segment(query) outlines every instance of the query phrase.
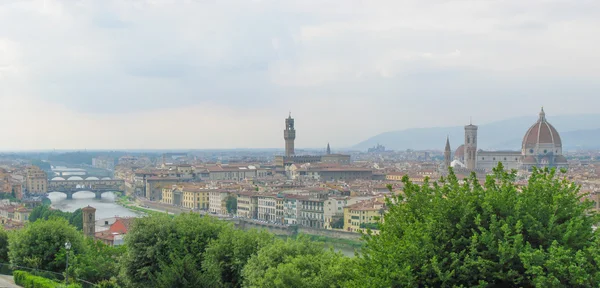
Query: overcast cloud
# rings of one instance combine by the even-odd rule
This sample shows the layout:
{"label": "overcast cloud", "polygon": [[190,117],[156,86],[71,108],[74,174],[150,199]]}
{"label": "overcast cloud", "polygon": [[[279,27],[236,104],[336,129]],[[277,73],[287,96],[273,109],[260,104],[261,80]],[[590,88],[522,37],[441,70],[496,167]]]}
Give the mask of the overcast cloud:
{"label": "overcast cloud", "polygon": [[282,147],[284,120],[290,110],[297,121],[297,147],[350,146],[381,132],[416,127],[461,125],[472,116],[477,124],[536,113],[543,104],[549,118],[556,114],[596,113],[600,102],[600,0],[466,0],[458,1],[424,0],[381,1],[373,0],[277,0],[232,1],[228,0],[96,0],[0,0],[0,149],[197,148]]}

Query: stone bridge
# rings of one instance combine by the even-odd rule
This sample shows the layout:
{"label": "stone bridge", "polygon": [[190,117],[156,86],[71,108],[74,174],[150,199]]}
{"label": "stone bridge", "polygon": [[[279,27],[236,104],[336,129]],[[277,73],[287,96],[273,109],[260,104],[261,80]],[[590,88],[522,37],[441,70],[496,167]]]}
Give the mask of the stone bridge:
{"label": "stone bridge", "polygon": [[48,191],[65,193],[67,195],[67,199],[72,199],[73,194],[82,191],[90,191],[95,193],[97,199],[101,198],[102,193],[106,192],[119,191],[124,191],[124,180],[49,180],[48,183]]}

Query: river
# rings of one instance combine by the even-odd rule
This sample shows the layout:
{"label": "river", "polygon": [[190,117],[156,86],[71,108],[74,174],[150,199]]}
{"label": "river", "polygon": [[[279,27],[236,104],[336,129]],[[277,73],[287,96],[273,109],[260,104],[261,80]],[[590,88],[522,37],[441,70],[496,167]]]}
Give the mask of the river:
{"label": "river", "polygon": [[139,214],[115,203],[116,197],[114,193],[108,192],[102,194],[102,199],[95,199],[95,195],[93,192],[85,191],[74,193],[72,201],[66,199],[66,194],[59,192],[51,192],[48,197],[52,202],[51,207],[64,211],[71,212],[89,205],[96,208],[96,220],[118,216],[123,217],[134,217],[139,215]]}

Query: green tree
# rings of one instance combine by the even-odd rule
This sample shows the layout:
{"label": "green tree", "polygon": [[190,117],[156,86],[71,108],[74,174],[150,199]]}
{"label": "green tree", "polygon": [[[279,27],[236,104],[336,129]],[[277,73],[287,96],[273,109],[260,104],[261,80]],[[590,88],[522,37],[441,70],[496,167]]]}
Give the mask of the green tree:
{"label": "green tree", "polygon": [[48,220],[49,218],[56,217],[62,218],[67,220],[70,224],[74,226],[80,231],[83,229],[83,221],[82,210],[78,209],[73,212],[66,212],[55,209],[53,209],[48,205],[42,205],[34,208],[30,214],[29,219],[30,222],[34,222],[38,220]]}
{"label": "green tree", "polygon": [[75,255],[71,266],[69,267],[73,269],[73,274],[78,278],[83,279],[90,282],[95,283],[105,280],[110,281],[111,277],[118,275],[120,268],[119,264],[121,257],[126,253],[126,246],[109,246],[99,241],[94,240],[90,238],[85,238],[85,249],[82,253]]}
{"label": "green tree", "polygon": [[326,288],[345,287],[347,281],[355,277],[355,273],[353,260],[338,253],[331,251],[325,251],[321,254],[310,255],[299,255],[295,257],[289,258],[283,263],[273,268],[267,269],[260,287],[270,288],[268,287],[279,288],[291,287],[300,288]]}
{"label": "green tree", "polygon": [[237,230],[232,227],[222,231],[217,239],[211,241],[206,250],[203,265],[205,273],[206,284],[210,287],[241,287],[242,281],[242,271],[249,258],[254,255],[262,248],[273,243],[274,239],[274,235],[263,231],[250,230],[250,231]]}
{"label": "green tree", "polygon": [[[202,282],[197,278],[202,275],[196,271],[202,271],[202,262],[204,258],[204,252],[210,241],[217,238],[220,232],[227,224],[213,218],[192,213],[178,215],[172,218],[165,214],[153,215],[135,220],[130,231],[125,239],[128,249],[123,261],[123,277],[128,287],[153,287],[161,283],[177,283],[183,285],[178,287],[201,287],[195,285]],[[176,279],[180,275],[186,275],[185,283],[180,279]]]}
{"label": "green tree", "polygon": [[343,229],[344,223],[344,217],[341,217],[332,222],[331,227],[335,229]]}
{"label": "green tree", "polygon": [[84,252],[83,235],[79,232],[64,219],[60,218],[52,218],[45,221],[38,221],[30,223],[20,230],[15,231],[9,234],[9,258],[12,265],[31,267],[57,272],[63,272],[65,269],[65,244],[68,240],[72,244],[71,255],[75,255]]}
{"label": "green tree", "polygon": [[446,179],[442,179],[437,183],[426,182],[417,186],[404,177],[404,196],[397,195],[388,200],[389,211],[384,217],[379,235],[367,235],[366,244],[358,261],[359,275],[348,287],[451,287],[455,286],[472,287],[591,287],[600,283],[599,267],[600,259],[598,234],[591,227],[598,222],[598,216],[590,210],[590,203],[583,200],[578,187],[553,170],[533,171],[526,186],[520,187],[515,184],[516,171],[506,172],[500,164],[487,178],[484,185],[480,185],[474,173],[461,184],[452,171]]}
{"label": "green tree", "polygon": [[229,195],[226,200],[226,208],[229,214],[235,214],[237,210],[237,197],[234,195]]}
{"label": "green tree", "polygon": [[2,227],[0,227],[0,263],[5,263],[9,262],[8,253],[8,245],[9,243],[8,239],[9,239],[7,231]]}
{"label": "green tree", "polygon": [[301,235],[297,239],[277,240],[271,245],[266,246],[259,250],[257,254],[251,257],[246,265],[243,269],[242,274],[244,281],[244,287],[266,287],[270,280],[265,277],[270,270],[276,269],[280,264],[289,263],[292,259],[301,255],[320,255],[324,253],[323,246],[315,242],[311,242],[308,238]]}

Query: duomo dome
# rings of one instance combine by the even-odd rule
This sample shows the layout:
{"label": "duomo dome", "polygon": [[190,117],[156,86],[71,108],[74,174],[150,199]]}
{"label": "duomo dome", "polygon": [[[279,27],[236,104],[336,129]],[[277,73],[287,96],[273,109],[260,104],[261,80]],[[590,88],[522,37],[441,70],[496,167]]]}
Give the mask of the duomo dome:
{"label": "duomo dome", "polygon": [[523,165],[528,166],[561,166],[567,163],[566,158],[562,154],[562,142],[559,134],[555,128],[546,120],[545,112],[542,108],[537,122],[532,125],[525,134],[522,144]]}

